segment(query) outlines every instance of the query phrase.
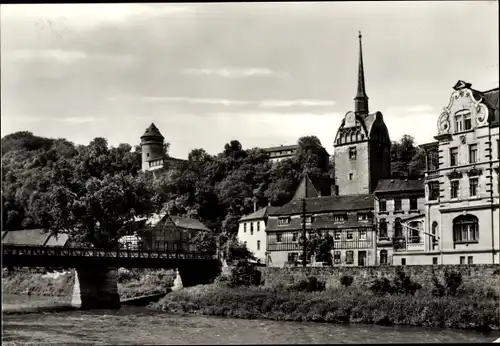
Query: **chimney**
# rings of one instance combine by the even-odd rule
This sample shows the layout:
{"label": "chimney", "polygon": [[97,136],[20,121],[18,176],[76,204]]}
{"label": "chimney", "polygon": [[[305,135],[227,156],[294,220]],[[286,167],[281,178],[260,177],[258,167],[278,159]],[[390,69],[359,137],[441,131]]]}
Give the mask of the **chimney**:
{"label": "chimney", "polygon": [[256,212],[257,208],[257,204],[258,203],[254,202],[254,212]]}

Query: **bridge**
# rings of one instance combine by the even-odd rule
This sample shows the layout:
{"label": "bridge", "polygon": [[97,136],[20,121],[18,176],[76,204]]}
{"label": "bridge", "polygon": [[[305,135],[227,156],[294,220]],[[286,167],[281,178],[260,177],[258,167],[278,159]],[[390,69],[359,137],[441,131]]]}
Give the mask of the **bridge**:
{"label": "bridge", "polygon": [[21,267],[72,268],[76,268],[72,305],[84,309],[91,309],[120,308],[120,302],[116,278],[116,268],[165,268],[178,269],[184,286],[207,283],[219,273],[219,261],[216,255],[210,253],[183,251],[169,251],[165,249],[127,249],[119,248],[111,250],[77,247],[62,247],[12,244],[2,244],[2,267]]}

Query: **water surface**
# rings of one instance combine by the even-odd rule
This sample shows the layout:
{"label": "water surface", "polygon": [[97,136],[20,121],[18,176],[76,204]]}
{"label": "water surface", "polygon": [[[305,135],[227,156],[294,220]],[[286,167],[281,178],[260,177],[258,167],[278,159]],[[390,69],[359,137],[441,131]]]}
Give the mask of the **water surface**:
{"label": "water surface", "polygon": [[[117,311],[102,310],[84,311],[69,311],[53,313],[34,313],[19,315],[3,315],[3,342],[58,343],[82,343],[103,345],[108,344],[278,344],[352,343],[435,343],[491,342],[500,337],[500,332],[485,334],[472,331],[453,330],[447,329],[443,330],[414,327],[363,325],[344,325],[308,322],[307,323],[252,320],[185,315],[173,315],[138,307],[124,307]],[[21,304],[22,298],[4,296],[4,302],[12,304]],[[29,297],[30,301],[48,302],[50,298]]]}

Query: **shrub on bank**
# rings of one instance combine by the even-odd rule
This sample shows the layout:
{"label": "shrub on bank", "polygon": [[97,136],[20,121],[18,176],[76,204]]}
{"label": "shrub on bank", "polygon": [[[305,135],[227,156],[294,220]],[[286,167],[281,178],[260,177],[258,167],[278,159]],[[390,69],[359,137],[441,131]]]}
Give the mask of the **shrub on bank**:
{"label": "shrub on bank", "polygon": [[467,328],[486,330],[500,328],[500,317],[497,300],[473,296],[454,296],[436,297],[428,290],[419,290],[413,294],[375,295],[370,291],[355,287],[341,288],[335,290],[316,292],[280,291],[259,287],[246,287],[230,288],[224,285],[203,285],[168,294],[159,302],[152,304],[153,308],[173,313],[193,313],[219,316],[294,321],[314,321],[338,323],[346,322],[391,325],[406,325],[436,327]]}

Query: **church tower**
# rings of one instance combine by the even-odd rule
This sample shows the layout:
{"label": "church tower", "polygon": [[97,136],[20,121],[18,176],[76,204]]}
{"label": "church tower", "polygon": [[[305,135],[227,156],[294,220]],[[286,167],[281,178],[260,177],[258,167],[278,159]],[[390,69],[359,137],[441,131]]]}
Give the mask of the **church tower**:
{"label": "church tower", "polygon": [[154,123],[150,123],[152,124],[147,128],[145,132],[141,137],[142,167],[142,171],[150,171],[163,168],[164,158],[164,137],[163,137]]}
{"label": "church tower", "polygon": [[354,101],[354,111],[347,112],[337,132],[334,144],[335,158],[335,170],[336,190],[339,195],[352,195],[373,193],[379,180],[390,177],[390,137],[381,112],[369,114],[368,97],[366,93],[362,49],[361,33],[359,33],[359,55],[358,68],[357,91]]}

